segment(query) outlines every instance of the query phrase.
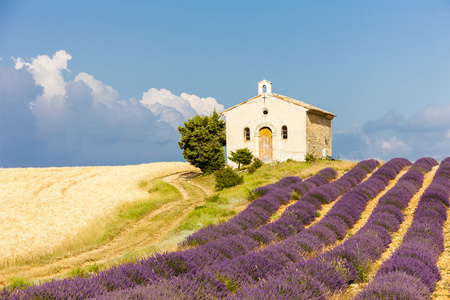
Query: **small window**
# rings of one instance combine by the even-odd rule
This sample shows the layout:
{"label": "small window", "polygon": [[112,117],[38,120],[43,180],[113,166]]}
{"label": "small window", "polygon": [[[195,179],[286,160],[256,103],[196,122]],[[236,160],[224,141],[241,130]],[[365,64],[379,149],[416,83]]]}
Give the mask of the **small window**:
{"label": "small window", "polygon": [[246,141],[250,141],[250,131],[248,127],[247,126],[244,130],[244,140]]}
{"label": "small window", "polygon": [[288,138],[288,133],[287,126],[282,126],[282,138],[283,140],[287,140]]}
{"label": "small window", "polygon": [[264,115],[267,115],[268,114],[268,110],[266,109],[264,109],[263,112]]}

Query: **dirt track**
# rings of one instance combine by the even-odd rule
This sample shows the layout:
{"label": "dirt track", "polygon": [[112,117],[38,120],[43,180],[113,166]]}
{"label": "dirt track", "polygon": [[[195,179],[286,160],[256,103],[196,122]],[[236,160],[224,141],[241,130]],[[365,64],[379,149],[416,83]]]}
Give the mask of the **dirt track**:
{"label": "dirt track", "polygon": [[[44,253],[51,253],[63,243],[77,234],[79,230],[97,218],[109,213],[119,204],[146,198],[148,194],[139,187],[139,181],[150,180],[176,173],[198,170],[187,163],[153,163],[133,166],[99,167],[43,168],[30,168],[0,169],[0,237],[0,264],[13,261],[17,258]],[[169,209],[170,205],[159,209]]]}
{"label": "dirt track", "polygon": [[[185,173],[182,179],[179,174],[170,175],[163,178],[163,180],[175,186],[180,192],[182,196],[179,200],[168,203],[153,211],[139,221],[130,226],[109,242],[97,248],[65,258],[55,259],[49,263],[44,265],[30,266],[26,265],[0,271],[0,285],[7,283],[8,279],[17,274],[21,275],[34,280],[44,280],[52,278],[64,277],[76,267],[81,268],[94,264],[101,265],[108,265],[113,264],[115,260],[122,259],[130,251],[137,251],[150,248],[154,245],[158,247],[167,247],[161,250],[175,250],[176,243],[168,244],[162,246],[159,244],[184,218],[198,203],[198,196],[196,201],[190,201],[190,193],[183,187],[191,184],[187,179],[190,173]],[[197,194],[202,194],[201,200],[212,192],[193,184],[190,189],[195,189]],[[176,216],[176,220],[180,220],[169,224],[165,224],[160,221],[164,219],[162,216],[166,217],[169,215]],[[133,239],[129,238],[133,235]]]}

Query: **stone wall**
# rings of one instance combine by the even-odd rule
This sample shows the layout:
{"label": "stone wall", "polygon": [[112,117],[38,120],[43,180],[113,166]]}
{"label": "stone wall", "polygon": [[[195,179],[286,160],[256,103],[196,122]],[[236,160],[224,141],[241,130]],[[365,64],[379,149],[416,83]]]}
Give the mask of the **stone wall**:
{"label": "stone wall", "polygon": [[327,149],[327,155],[332,156],[332,148],[331,125],[331,120],[326,118],[325,117],[311,112],[307,112],[306,125],[306,132],[307,154],[313,154],[315,157],[320,158],[322,157],[322,150],[323,148]]}

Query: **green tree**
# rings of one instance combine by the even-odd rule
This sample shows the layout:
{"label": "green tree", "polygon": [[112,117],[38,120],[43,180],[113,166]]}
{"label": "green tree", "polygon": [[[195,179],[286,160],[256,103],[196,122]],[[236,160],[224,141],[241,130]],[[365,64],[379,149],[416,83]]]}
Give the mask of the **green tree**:
{"label": "green tree", "polygon": [[238,163],[238,171],[240,168],[241,163],[243,166],[247,165],[251,163],[253,158],[253,154],[251,152],[248,148],[240,148],[242,149],[237,149],[236,152],[231,151],[231,156],[229,159],[234,162],[237,163]]}
{"label": "green tree", "polygon": [[211,173],[223,167],[225,163],[224,147],[226,143],[225,126],[225,121],[220,119],[220,116],[215,110],[211,116],[203,116],[197,115],[190,119],[184,122],[184,127],[180,126],[179,125],[178,130],[181,135],[181,139],[178,143],[179,147],[183,150],[183,157],[193,165],[201,169],[202,172],[207,173]]}

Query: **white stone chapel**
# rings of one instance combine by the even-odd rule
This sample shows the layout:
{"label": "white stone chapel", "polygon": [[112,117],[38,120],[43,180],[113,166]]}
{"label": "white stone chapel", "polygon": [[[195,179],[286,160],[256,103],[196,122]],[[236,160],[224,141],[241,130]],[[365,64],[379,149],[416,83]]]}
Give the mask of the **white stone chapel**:
{"label": "white stone chapel", "polygon": [[[232,151],[242,148],[249,148],[254,155],[266,163],[277,161],[281,162],[290,159],[303,162],[306,154],[312,154],[318,158],[332,155],[331,122],[335,115],[322,109],[288,97],[272,93],[272,82],[263,79],[258,85],[258,95],[246,101],[220,112],[226,119],[226,140],[227,158],[230,157]],[[227,159],[227,164],[236,168],[235,163]]]}

